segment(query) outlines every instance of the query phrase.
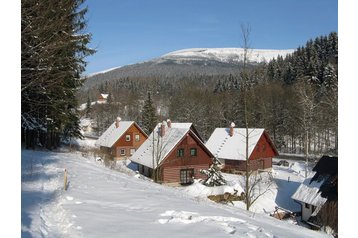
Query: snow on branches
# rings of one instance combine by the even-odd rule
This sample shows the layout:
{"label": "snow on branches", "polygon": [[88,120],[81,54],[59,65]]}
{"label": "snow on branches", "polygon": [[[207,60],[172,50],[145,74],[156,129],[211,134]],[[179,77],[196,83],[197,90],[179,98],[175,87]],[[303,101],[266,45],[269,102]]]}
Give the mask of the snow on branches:
{"label": "snow on branches", "polygon": [[219,186],[224,185],[227,183],[223,176],[222,175],[220,170],[221,170],[223,166],[222,165],[220,161],[216,158],[213,159],[213,164],[210,166],[208,170],[200,170],[200,173],[204,174],[208,177],[207,178],[203,183],[204,185],[212,187],[215,186]]}

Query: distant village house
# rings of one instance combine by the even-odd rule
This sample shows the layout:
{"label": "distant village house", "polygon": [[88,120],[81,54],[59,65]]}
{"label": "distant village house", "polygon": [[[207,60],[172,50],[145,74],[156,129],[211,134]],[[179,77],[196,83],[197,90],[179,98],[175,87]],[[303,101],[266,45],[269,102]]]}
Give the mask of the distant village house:
{"label": "distant village house", "polygon": [[109,94],[100,94],[98,98],[98,102],[100,103],[104,103],[107,102],[107,101]]}
{"label": "distant village house", "polygon": [[139,173],[151,178],[154,170],[158,171],[159,175],[158,182],[188,184],[193,182],[193,179],[204,179],[207,177],[199,172],[202,169],[208,169],[212,162],[213,155],[206,147],[194,126],[190,123],[172,123],[169,119],[167,122],[159,123],[145,142],[132,156],[130,160],[137,164]]}
{"label": "distant village house", "polygon": [[137,123],[133,121],[122,121],[119,116],[114,123],[110,125],[108,129],[102,134],[96,142],[95,145],[100,147],[101,150],[107,153],[117,159],[121,159],[128,158],[143,144],[148,137],[145,132],[141,129]]}
{"label": "distant village house", "polygon": [[[215,157],[219,159],[224,166],[222,171],[235,173],[236,172],[241,172],[246,171],[246,128],[235,128],[235,124],[232,122],[229,128],[216,128],[210,137],[206,144],[207,147]],[[267,170],[272,168],[272,158],[278,155],[278,152],[265,129],[255,128],[248,128],[248,154],[250,171]]]}

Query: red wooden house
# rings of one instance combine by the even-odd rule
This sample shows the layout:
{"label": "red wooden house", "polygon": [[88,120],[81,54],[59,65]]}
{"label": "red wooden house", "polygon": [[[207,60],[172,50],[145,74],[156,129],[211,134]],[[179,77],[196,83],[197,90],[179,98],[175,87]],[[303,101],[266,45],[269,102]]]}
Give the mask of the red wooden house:
{"label": "red wooden house", "polygon": [[198,134],[192,123],[171,123],[169,119],[168,122],[159,123],[143,145],[132,156],[130,160],[138,165],[138,172],[151,178],[153,169],[160,169],[160,175],[159,182],[168,183],[177,183],[184,184],[191,183],[195,177],[204,179],[207,177],[199,172],[202,169],[208,169],[212,162],[213,155],[207,148]]}
{"label": "red wooden house", "polygon": [[[229,128],[216,128],[215,130],[207,142],[206,145],[215,157],[217,157],[224,165],[223,171],[229,172],[242,171],[246,171],[246,128],[234,128],[236,124],[232,123]],[[248,131],[248,154],[250,170],[252,171],[268,169],[272,168],[272,157],[279,155],[267,132],[263,129],[255,128],[249,128]]]}
{"label": "red wooden house", "polygon": [[109,94],[100,94],[98,97],[98,101],[99,103],[103,103],[107,102],[107,101]]}
{"label": "red wooden house", "polygon": [[100,149],[106,152],[117,159],[127,158],[131,156],[145,141],[148,137],[144,131],[133,121],[121,121],[121,118],[118,117],[114,123],[102,134],[96,142],[95,145],[100,147]]}

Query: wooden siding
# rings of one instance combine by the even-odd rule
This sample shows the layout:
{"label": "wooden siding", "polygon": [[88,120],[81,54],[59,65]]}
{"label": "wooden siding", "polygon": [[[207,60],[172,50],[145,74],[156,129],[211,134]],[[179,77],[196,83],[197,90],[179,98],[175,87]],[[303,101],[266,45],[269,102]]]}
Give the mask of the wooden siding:
{"label": "wooden siding", "polygon": [[[194,169],[194,178],[200,178],[205,179],[206,177],[199,173],[200,169],[208,169],[212,162],[212,155],[207,150],[205,146],[195,136],[194,137],[190,131],[185,137],[168,155],[161,164],[162,174],[162,179],[164,183],[180,182],[180,169]],[[191,156],[189,150],[196,147],[197,152],[197,156]],[[178,149],[184,149],[184,154],[182,157],[178,157],[177,154]]]}
{"label": "wooden siding", "polygon": [[[234,160],[225,160],[225,166],[223,170],[223,172],[246,171],[246,161]],[[267,169],[272,167],[272,158],[260,158],[262,159],[250,160],[250,170],[254,171],[260,169]]]}
{"label": "wooden siding", "polygon": [[270,140],[267,135],[266,133],[263,133],[260,138],[249,158],[250,160],[254,160],[264,158],[271,158],[278,155],[276,151],[269,142]]}
{"label": "wooden siding", "polygon": [[200,173],[200,170],[203,169],[208,169],[210,165],[206,164],[199,164],[197,165],[179,166],[171,167],[167,167],[163,168],[162,173],[163,182],[166,183],[180,183],[180,170],[185,169],[194,169],[194,172],[193,177],[196,179],[206,179],[206,176]]}
{"label": "wooden siding", "polygon": [[[117,158],[122,158],[129,157],[131,156],[130,151],[130,149],[134,149],[136,150],[144,143],[147,138],[147,136],[134,124],[133,123],[129,129],[122,135],[112,147],[112,155]],[[121,155],[120,153],[120,149],[125,149],[125,155]],[[139,135],[140,136],[139,141],[135,141],[135,135]],[[130,135],[130,141],[126,141],[126,135]]]}
{"label": "wooden siding", "polygon": [[[267,134],[263,133],[260,138],[257,144],[251,154],[249,158],[250,162],[250,170],[254,171],[260,169],[265,169],[272,168],[272,157],[277,156],[278,154],[275,148],[271,144]],[[225,162],[225,166],[223,170],[223,171],[227,172],[240,171],[246,171],[246,161],[236,160],[224,160]]]}

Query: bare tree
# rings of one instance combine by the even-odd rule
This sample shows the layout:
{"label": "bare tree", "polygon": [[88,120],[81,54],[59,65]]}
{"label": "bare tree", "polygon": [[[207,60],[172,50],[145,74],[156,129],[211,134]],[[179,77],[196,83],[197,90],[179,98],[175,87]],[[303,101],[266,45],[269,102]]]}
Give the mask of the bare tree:
{"label": "bare tree", "polygon": [[[245,138],[245,159],[246,163],[245,176],[245,184],[244,188],[245,192],[245,196],[246,210],[249,210],[251,206],[255,201],[269,190],[272,183],[272,179],[269,183],[267,187],[262,184],[262,178],[256,171],[252,171],[250,163],[249,154],[249,142],[250,138],[249,127],[249,119],[248,100],[251,87],[250,80],[250,74],[247,67],[248,61],[249,61],[250,39],[251,28],[249,24],[241,24],[241,31],[243,39],[243,44],[242,48],[244,49],[243,58],[243,68],[241,74],[242,81],[241,84],[241,93],[243,94],[244,112],[244,121],[246,133]],[[264,186],[264,188],[261,187]]]}
{"label": "bare tree", "polygon": [[313,88],[306,78],[304,78],[294,86],[296,86],[296,91],[299,97],[299,105],[301,106],[302,112],[301,117],[300,115],[299,119],[301,123],[301,126],[304,132],[303,138],[304,142],[305,152],[306,165],[305,172],[305,178],[307,178],[308,168],[308,157],[310,144],[309,141],[309,133],[312,126],[315,112],[318,105],[316,104],[315,99],[317,93]]}

